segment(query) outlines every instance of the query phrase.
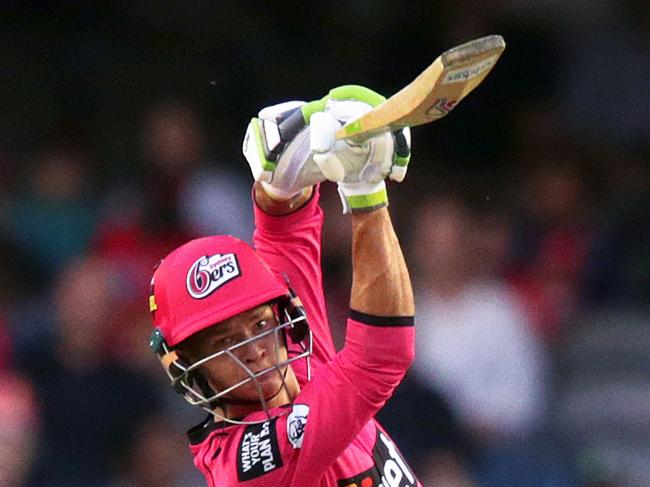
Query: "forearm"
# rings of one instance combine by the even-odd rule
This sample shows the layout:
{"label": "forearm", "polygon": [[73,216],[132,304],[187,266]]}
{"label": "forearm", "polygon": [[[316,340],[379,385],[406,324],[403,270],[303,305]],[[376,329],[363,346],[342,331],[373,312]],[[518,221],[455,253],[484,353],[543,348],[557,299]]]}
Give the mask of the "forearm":
{"label": "forearm", "polygon": [[386,208],[380,210],[352,215],[352,249],[353,277],[350,306],[353,310],[370,315],[381,316],[413,316],[415,311],[413,294],[410,279],[403,255]]}
{"label": "forearm", "polygon": [[351,314],[347,325],[345,345],[336,358],[334,364],[350,383],[348,390],[357,392],[358,398],[354,406],[355,414],[365,413],[368,420],[384,405],[400,382],[414,358],[414,303],[410,280],[402,253],[386,208],[366,213],[352,213],[352,242],[353,278],[351,297]]}

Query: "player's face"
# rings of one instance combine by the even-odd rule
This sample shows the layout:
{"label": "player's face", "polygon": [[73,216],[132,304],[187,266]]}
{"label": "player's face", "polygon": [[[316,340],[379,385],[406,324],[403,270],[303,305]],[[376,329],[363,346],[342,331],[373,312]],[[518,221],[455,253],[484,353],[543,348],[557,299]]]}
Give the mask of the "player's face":
{"label": "player's face", "polygon": [[[181,354],[187,356],[191,363],[224,350],[271,330],[279,324],[271,305],[261,305],[204,330],[192,336],[182,343],[180,347]],[[231,353],[253,373],[267,369],[288,358],[281,331],[277,337],[272,333],[231,350]],[[222,354],[201,366],[201,370],[216,391],[222,391],[234,385],[250,376],[236,360],[227,354]],[[283,386],[282,380],[288,366],[271,371],[256,379],[266,399],[276,396]],[[259,401],[259,394],[253,380],[231,391],[226,397],[243,400]]]}

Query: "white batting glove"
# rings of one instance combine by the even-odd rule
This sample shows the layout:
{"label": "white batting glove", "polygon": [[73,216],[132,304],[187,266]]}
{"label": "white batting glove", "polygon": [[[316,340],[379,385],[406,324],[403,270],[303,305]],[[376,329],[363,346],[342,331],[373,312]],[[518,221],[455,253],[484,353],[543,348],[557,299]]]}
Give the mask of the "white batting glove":
{"label": "white batting glove", "polygon": [[255,180],[261,183],[267,193],[277,199],[289,199],[305,188],[324,180],[324,176],[316,164],[311,159],[309,144],[309,132],[300,108],[306,104],[301,101],[292,101],[268,107],[260,111],[257,118],[253,118],[248,126],[243,143],[243,152]]}
{"label": "white batting glove", "polygon": [[249,164],[255,180],[260,182],[268,194],[277,199],[288,199],[297,194],[305,188],[327,179],[339,182],[344,211],[366,211],[386,205],[387,199],[383,179],[388,175],[399,182],[403,179],[410,154],[410,144],[401,131],[397,131],[393,134],[382,134],[361,145],[335,140],[334,134],[344,123],[364,113],[383,100],[381,96],[365,88],[356,86],[345,86],[333,89],[325,98],[306,104],[300,101],[284,103],[265,108],[249,123],[243,145],[243,152]]}
{"label": "white batting glove", "polygon": [[323,111],[315,111],[310,118],[310,145],[314,161],[329,180],[337,181],[344,213],[370,211],[386,206],[388,201],[384,179],[388,177],[399,182],[404,179],[410,157],[410,132],[408,128],[390,133],[380,134],[359,145],[343,140],[335,140],[335,133],[342,125],[364,114],[386,99],[373,91],[361,86],[349,85],[333,89],[323,100],[313,102],[302,108],[303,112],[309,113],[311,105]]}

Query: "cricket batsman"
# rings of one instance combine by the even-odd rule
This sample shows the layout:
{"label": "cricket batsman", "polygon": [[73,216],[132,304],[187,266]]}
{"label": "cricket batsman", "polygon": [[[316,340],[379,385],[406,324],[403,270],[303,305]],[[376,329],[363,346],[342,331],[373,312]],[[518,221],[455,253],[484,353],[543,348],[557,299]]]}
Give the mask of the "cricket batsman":
{"label": "cricket batsman", "polygon": [[[248,125],[242,149],[254,176],[255,249],[232,236],[214,236],[193,240],[167,255],[153,273],[149,303],[155,328],[150,343],[176,390],[192,404],[209,411],[208,419],[188,432],[195,465],[203,473],[209,486],[285,486],[412,487],[421,485],[391,439],[374,418],[401,381],[414,356],[414,302],[410,279],[388,212],[385,179],[403,180],[410,155],[410,135],[407,129],[383,133],[357,145],[335,139],[334,134],[346,121],[356,118],[384,100],[382,96],[361,86],[345,86],[333,89],[325,98],[310,103],[288,102],[263,109]],[[344,213],[351,214],[353,278],[345,346],[336,354],[330,332],[322,286],[321,255],[322,212],[319,203],[319,183],[329,180],[337,182]]]}

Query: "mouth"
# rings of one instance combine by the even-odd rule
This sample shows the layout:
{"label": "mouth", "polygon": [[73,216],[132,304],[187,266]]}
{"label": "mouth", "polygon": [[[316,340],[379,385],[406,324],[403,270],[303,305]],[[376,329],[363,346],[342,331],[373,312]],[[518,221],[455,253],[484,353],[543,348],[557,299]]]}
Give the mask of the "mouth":
{"label": "mouth", "polygon": [[[260,383],[267,383],[281,377],[279,374],[279,371],[275,370],[270,370],[255,378]],[[260,372],[255,372],[258,373]]]}

